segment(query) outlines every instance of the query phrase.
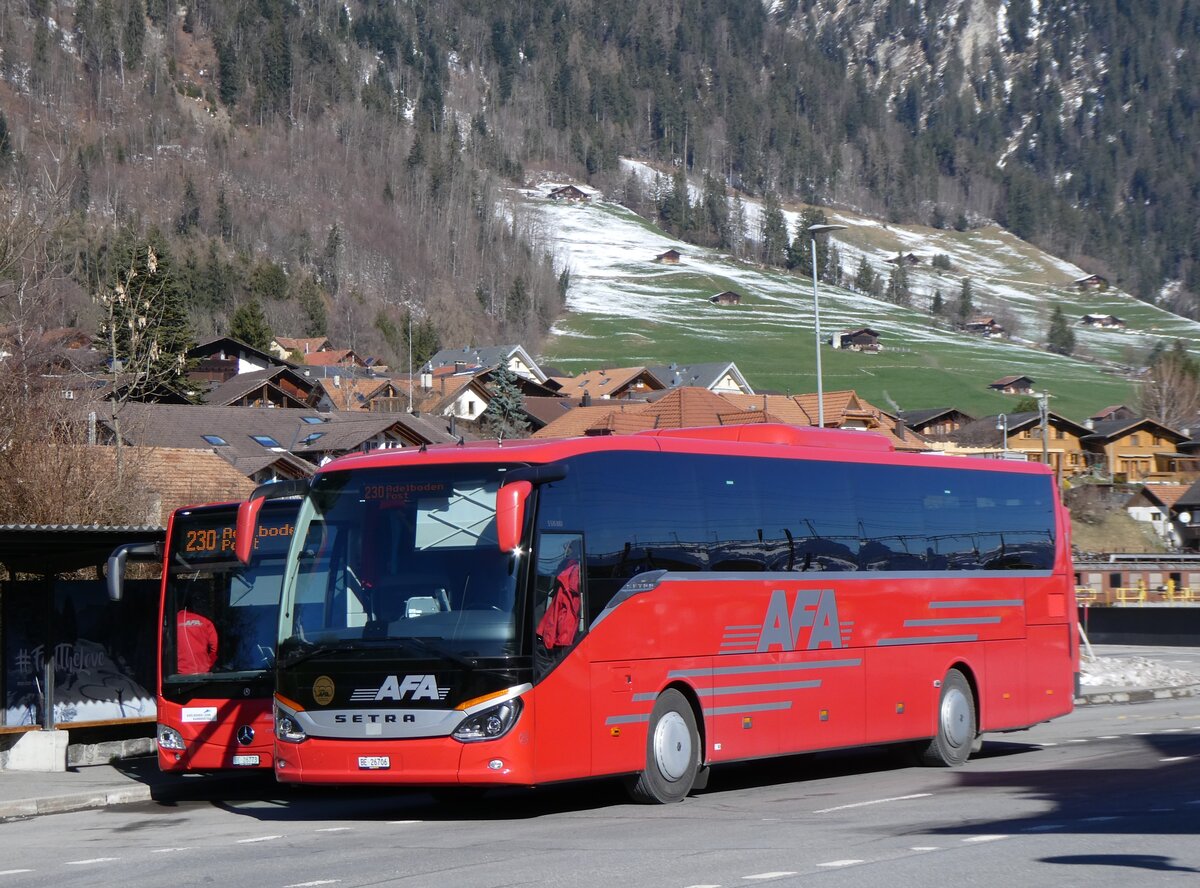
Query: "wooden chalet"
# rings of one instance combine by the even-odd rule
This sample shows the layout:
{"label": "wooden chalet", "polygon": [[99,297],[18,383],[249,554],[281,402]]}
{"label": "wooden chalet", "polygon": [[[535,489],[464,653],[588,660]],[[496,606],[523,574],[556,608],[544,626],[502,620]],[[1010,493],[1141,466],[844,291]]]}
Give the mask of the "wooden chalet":
{"label": "wooden chalet", "polygon": [[914,254],[910,252],[908,253],[898,253],[897,255],[886,260],[887,263],[898,266],[902,265],[910,267],[921,264],[922,259]]}
{"label": "wooden chalet", "polygon": [[1013,394],[1026,395],[1032,393],[1035,380],[1027,376],[1019,375],[1012,375],[1003,377],[989,384],[987,388],[1006,394]]}
{"label": "wooden chalet", "polygon": [[931,438],[944,438],[951,435],[967,424],[973,422],[975,418],[955,408],[945,407],[925,409],[900,411],[898,417],[908,428],[921,435]]}
{"label": "wooden chalet", "polygon": [[742,295],[733,291],[724,291],[709,298],[709,301],[714,304],[728,306],[741,304]]}
{"label": "wooden chalet", "polygon": [[575,202],[586,201],[590,199],[590,195],[573,185],[566,185],[552,190],[548,196],[554,200],[563,200]]}
{"label": "wooden chalet", "polygon": [[591,401],[621,399],[643,399],[651,392],[664,389],[665,385],[646,367],[604,369],[584,372],[572,377],[553,377],[553,381],[558,384],[558,396],[566,398],[581,398],[588,397]]}
{"label": "wooden chalet", "polygon": [[1074,281],[1074,285],[1081,290],[1103,291],[1108,289],[1109,283],[1105,277],[1097,274],[1092,274]]}
{"label": "wooden chalet", "polygon": [[964,331],[992,338],[1004,336],[1005,331],[1004,327],[995,321],[995,317],[985,316],[980,316],[969,319],[964,325]]}
{"label": "wooden chalet", "polygon": [[655,256],[655,261],[664,264],[679,265],[681,258],[681,252],[675,249],[670,249]]}
{"label": "wooden chalet", "polygon": [[1125,329],[1125,322],[1121,319],[1112,315],[1101,315],[1085,314],[1081,319],[1079,323],[1085,326],[1112,329]]}
{"label": "wooden chalet", "polygon": [[1149,418],[1141,417],[1130,419],[1116,419],[1092,423],[1091,433],[1083,438],[1084,445],[1094,456],[1094,461],[1108,477],[1125,482],[1178,480],[1192,468],[1200,468],[1200,460],[1195,455],[1180,453],[1179,446],[1189,440],[1187,435]]}
{"label": "wooden chalet", "polygon": [[833,334],[830,341],[833,347],[837,349],[873,353],[881,350],[881,346],[879,341],[880,333],[869,327],[864,327],[856,329]]}

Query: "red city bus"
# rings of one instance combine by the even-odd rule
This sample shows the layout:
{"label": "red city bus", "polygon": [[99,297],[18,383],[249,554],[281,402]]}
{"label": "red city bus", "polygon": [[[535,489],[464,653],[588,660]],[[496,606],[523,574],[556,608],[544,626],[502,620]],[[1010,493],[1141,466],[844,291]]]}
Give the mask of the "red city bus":
{"label": "red city bus", "polygon": [[[159,616],[159,661],[157,691],[157,744],[160,769],[173,772],[204,771],[233,768],[271,768],[273,764],[272,708],[274,649],[277,633],[282,571],[300,501],[281,499],[266,505],[255,533],[249,564],[236,560],[234,542],[238,503],[179,508],[168,521]],[[110,581],[122,571],[110,565]]]}
{"label": "red city bus", "polygon": [[[1018,730],[1071,711],[1078,664],[1068,519],[1047,466],[893,452],[887,440],[868,433],[766,424],[548,441],[492,442],[345,457],[317,472],[299,514],[285,575],[276,670],[276,778],[296,783],[387,783],[411,786],[536,784],[622,774],[635,800],[675,802],[705,782],[709,765],[806,751],[896,743],[909,744],[929,765],[961,765],[985,732]],[[266,494],[255,491],[239,518],[250,528]]]}

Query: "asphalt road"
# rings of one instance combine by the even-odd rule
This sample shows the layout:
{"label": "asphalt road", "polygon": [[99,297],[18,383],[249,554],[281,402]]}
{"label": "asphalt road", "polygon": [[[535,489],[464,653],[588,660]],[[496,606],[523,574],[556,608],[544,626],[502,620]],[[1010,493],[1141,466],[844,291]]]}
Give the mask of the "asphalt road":
{"label": "asphalt road", "polygon": [[215,885],[297,888],[324,886],[597,886],[626,888],[770,885],[885,886],[1117,886],[1200,883],[1200,697],[1143,704],[1084,707],[1069,717],[1025,732],[988,738],[982,751],[960,770],[926,769],[901,765],[894,753],[879,750],[794,757],[715,770],[707,790],[676,806],[632,806],[613,782],[592,782],[532,791],[498,791],[479,800],[436,801],[422,793],[295,789],[249,780],[237,797],[197,798],[169,805],[151,803],[35,818],[0,826],[0,886],[112,886]]}

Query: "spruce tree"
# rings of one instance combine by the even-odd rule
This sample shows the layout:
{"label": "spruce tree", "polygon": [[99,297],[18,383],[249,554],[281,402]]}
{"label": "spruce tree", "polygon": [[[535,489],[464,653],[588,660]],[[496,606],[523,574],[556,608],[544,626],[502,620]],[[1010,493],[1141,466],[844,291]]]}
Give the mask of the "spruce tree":
{"label": "spruce tree", "polygon": [[974,313],[973,292],[973,288],[970,278],[963,278],[956,313],[959,323],[965,325],[970,319]]}
{"label": "spruce tree", "polygon": [[766,266],[777,266],[785,264],[788,241],[787,225],[778,196],[773,192],[768,192],[764,198],[760,253],[760,259]]}
{"label": "spruce tree", "polygon": [[875,273],[863,254],[860,261],[853,283],[854,288],[858,293],[869,294],[872,292],[876,277]]}
{"label": "spruce tree", "polygon": [[1047,336],[1047,350],[1053,353],[1064,355],[1072,355],[1076,343],[1074,333],[1070,327],[1060,306],[1056,305],[1053,311]]}
{"label": "spruce tree", "polygon": [[528,436],[529,423],[524,410],[524,397],[518,384],[516,374],[506,365],[501,365],[496,371],[488,387],[491,394],[491,398],[481,418],[481,425],[485,434],[501,439]]}
{"label": "spruce tree", "polygon": [[229,336],[264,352],[269,346],[273,336],[264,314],[261,303],[254,297],[250,297],[236,309],[230,321]]}
{"label": "spruce tree", "polygon": [[944,314],[945,310],[944,300],[942,295],[940,289],[936,289],[933,296],[930,309],[930,313],[935,316],[940,317]]}

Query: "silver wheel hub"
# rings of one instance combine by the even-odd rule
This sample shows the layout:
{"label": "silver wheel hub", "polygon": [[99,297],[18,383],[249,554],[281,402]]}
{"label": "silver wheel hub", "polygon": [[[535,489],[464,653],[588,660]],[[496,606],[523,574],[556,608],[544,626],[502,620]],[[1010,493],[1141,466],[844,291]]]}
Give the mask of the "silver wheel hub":
{"label": "silver wheel hub", "polygon": [[942,734],[953,747],[958,748],[968,745],[973,737],[974,731],[969,702],[963,692],[957,688],[949,688],[941,700],[940,714]]}
{"label": "silver wheel hub", "polygon": [[686,722],[677,712],[668,712],[659,720],[654,729],[653,751],[657,767],[662,776],[672,782],[677,781],[686,774],[693,761],[692,738]]}

